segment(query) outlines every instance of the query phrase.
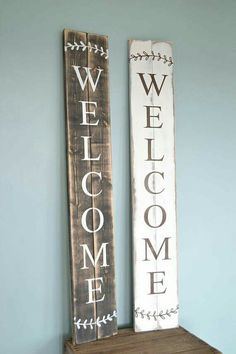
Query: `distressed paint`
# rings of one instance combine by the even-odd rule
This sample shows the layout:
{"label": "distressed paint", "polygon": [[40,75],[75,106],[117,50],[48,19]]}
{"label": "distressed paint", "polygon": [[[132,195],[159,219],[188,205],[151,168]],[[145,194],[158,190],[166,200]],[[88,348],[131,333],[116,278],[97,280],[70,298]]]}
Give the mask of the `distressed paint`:
{"label": "distressed paint", "polygon": [[69,30],[64,30],[65,81],[66,109],[67,144],[69,206],[70,222],[70,241],[72,284],[73,344],[79,344],[110,336],[117,333],[117,319],[115,289],[114,243],[113,230],[112,187],[110,124],[109,90],[108,85],[108,38],[104,36]]}
{"label": "distressed paint", "polygon": [[134,286],[134,323],[135,331],[143,331],[178,327],[177,267],[176,232],[176,204],[175,181],[174,107],[173,100],[173,62],[171,45],[165,42],[133,40],[129,42],[130,107],[131,141],[132,187],[133,252]]}

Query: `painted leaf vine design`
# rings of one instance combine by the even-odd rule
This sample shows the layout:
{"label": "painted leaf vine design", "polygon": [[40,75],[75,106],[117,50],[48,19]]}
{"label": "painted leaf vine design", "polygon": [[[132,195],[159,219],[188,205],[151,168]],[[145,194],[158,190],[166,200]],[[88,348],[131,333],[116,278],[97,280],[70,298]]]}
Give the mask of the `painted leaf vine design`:
{"label": "painted leaf vine design", "polygon": [[100,327],[104,324],[105,325],[110,322],[114,320],[112,319],[117,317],[117,312],[115,309],[112,314],[110,314],[104,315],[101,319],[99,315],[95,320],[92,317],[90,320],[86,319],[83,322],[82,319],[78,319],[78,320],[74,322],[74,323],[79,331],[81,328],[85,329],[89,328],[93,330],[94,326]]}
{"label": "painted leaf vine design", "polygon": [[175,314],[177,314],[179,309],[179,305],[177,305],[176,308],[167,309],[165,312],[162,309],[159,313],[156,311],[149,311],[147,312],[139,307],[137,307],[134,311],[136,319],[137,317],[141,317],[142,319],[146,318],[149,320],[154,319],[156,322],[160,317],[163,321],[164,320],[169,317],[170,317]]}
{"label": "painted leaf vine design", "polygon": [[65,50],[66,52],[69,48],[72,52],[72,50],[78,50],[76,51],[82,50],[83,52],[86,50],[90,51],[88,52],[93,52],[98,54],[106,59],[108,59],[109,55],[109,53],[108,49],[104,49],[101,45],[100,47],[96,44],[91,44],[91,42],[88,42],[88,44],[84,43],[81,39],[78,44],[75,40],[73,43],[69,42],[65,45]]}
{"label": "painted leaf vine design", "polygon": [[165,64],[168,64],[168,66],[172,66],[174,64],[172,56],[168,57],[165,55],[160,55],[162,54],[158,52],[156,55],[153,50],[152,50],[150,54],[149,54],[145,51],[142,52],[142,54],[138,52],[139,53],[133,54],[131,54],[129,58],[129,62],[132,60],[136,61],[139,60],[147,60],[149,59],[154,60],[161,61]]}

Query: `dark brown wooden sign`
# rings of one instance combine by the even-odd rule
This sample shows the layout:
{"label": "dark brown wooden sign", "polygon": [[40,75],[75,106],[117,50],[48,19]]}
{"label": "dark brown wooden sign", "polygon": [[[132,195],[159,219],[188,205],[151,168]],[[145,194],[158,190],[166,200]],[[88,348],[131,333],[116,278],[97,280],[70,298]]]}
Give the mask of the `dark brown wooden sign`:
{"label": "dark brown wooden sign", "polygon": [[70,234],[72,289],[73,335],[73,343],[78,344],[117,334],[117,318],[115,292],[114,249],[112,199],[111,151],[110,136],[110,117],[108,83],[108,38],[104,36],[69,30],[64,30],[65,84],[66,106],[67,146]]}

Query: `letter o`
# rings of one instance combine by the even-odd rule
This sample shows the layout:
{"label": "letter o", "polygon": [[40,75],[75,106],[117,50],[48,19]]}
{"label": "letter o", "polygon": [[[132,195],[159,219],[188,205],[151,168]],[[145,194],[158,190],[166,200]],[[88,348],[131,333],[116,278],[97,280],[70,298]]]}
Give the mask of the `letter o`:
{"label": "letter o", "polygon": [[[166,219],[166,212],[162,206],[158,205],[151,205],[151,206],[147,208],[144,214],[144,218],[145,222],[149,227],[154,228],[158,228],[160,227],[165,223]],[[149,212],[151,208],[154,208],[152,207],[157,207],[161,209],[162,213],[162,219],[159,225],[155,225],[155,226],[150,224],[149,219]]]}
{"label": "letter o", "polygon": [[[100,209],[96,208],[89,208],[85,210],[82,216],[81,221],[83,227],[86,231],[90,233],[97,232],[103,227],[104,223],[104,218],[103,214]],[[90,210],[96,210],[98,212],[100,220],[99,225],[96,230],[92,230],[87,227],[87,221],[86,223],[87,215]]]}

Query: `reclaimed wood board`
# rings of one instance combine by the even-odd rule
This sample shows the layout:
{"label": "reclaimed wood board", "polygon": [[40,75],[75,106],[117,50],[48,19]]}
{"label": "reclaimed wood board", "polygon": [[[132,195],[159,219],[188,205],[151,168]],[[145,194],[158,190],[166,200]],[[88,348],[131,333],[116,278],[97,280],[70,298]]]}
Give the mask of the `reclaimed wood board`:
{"label": "reclaimed wood board", "polygon": [[113,230],[112,185],[109,91],[108,82],[109,77],[108,66],[108,38],[104,36],[69,30],[64,30],[64,57],[65,79],[67,153],[70,238],[72,285],[73,340],[73,344],[80,344],[113,335],[117,333],[117,318],[115,288],[114,241]]}
{"label": "reclaimed wood board", "polygon": [[72,342],[70,341],[65,342],[65,354],[127,354],[131,353],[136,354],[191,354],[221,354],[220,352],[187,331],[180,327],[178,328],[159,331],[155,331],[136,333],[131,329],[124,329],[120,330],[117,336],[110,338],[104,339],[98,342],[94,342],[77,346],[73,346]]}
{"label": "reclaimed wood board", "polygon": [[173,86],[173,68],[172,49],[170,43],[151,41],[130,40],[129,45],[129,70],[130,108],[131,171],[133,246],[134,292],[134,325],[135,331],[143,331],[173,328],[178,327],[177,265],[176,230],[175,162],[174,115]]}

